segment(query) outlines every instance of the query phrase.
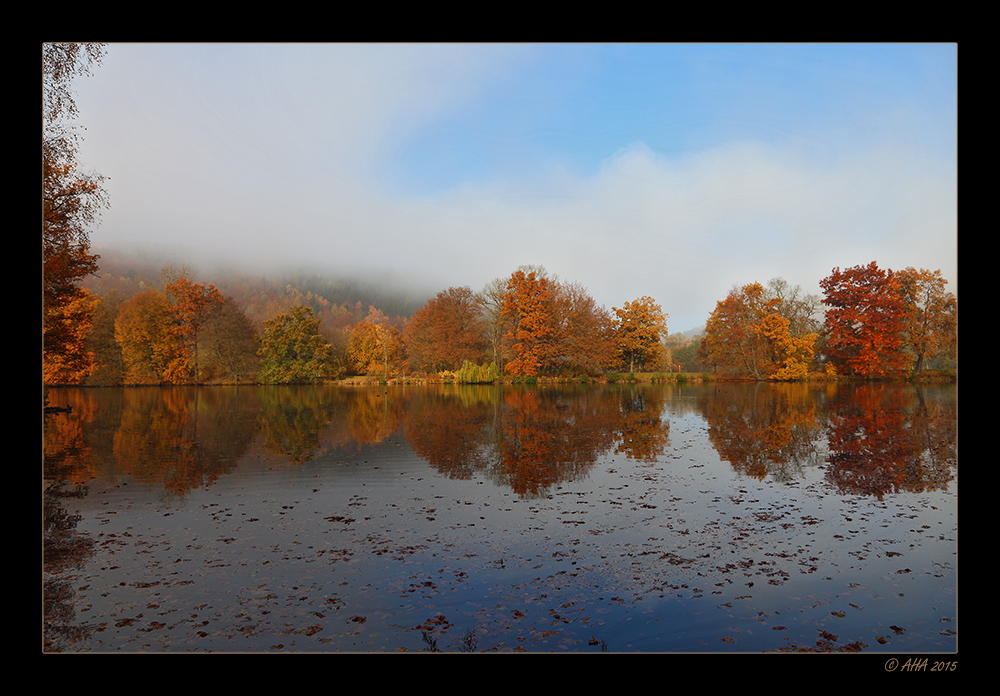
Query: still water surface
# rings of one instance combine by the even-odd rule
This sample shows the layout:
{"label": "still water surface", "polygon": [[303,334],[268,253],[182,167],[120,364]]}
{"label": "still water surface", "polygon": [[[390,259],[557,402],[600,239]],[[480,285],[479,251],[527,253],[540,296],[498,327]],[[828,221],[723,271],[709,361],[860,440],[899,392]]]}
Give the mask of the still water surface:
{"label": "still water surface", "polygon": [[787,650],[950,653],[957,651],[957,399],[955,386],[756,385],[487,386],[51,389],[49,404],[72,407],[72,412],[46,416],[44,429],[45,593],[44,648],[54,652],[399,652],[403,651],[596,652],[757,652]]}

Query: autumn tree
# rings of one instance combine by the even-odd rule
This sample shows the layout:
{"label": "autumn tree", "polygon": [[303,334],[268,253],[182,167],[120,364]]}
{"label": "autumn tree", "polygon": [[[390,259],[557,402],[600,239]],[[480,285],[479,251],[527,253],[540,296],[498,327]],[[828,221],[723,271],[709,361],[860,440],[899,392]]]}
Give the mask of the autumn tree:
{"label": "autumn tree", "polygon": [[540,275],[538,271],[517,269],[507,281],[501,304],[501,318],[508,327],[504,338],[511,347],[513,357],[505,366],[506,371],[516,376],[535,376],[551,366],[558,349],[555,332],[553,284],[546,275]]}
{"label": "autumn tree", "polygon": [[296,305],[286,312],[265,322],[259,353],[262,362],[258,380],[264,383],[315,383],[333,374],[330,346],[320,333],[318,320],[314,317],[312,309],[303,305]]}
{"label": "autumn tree", "polygon": [[625,302],[622,308],[612,308],[616,317],[614,332],[620,363],[629,366],[629,371],[633,372],[636,366],[643,367],[658,367],[662,359],[662,350],[661,339],[668,335],[666,320],[667,316],[653,298],[645,296],[630,302]]}
{"label": "autumn tree", "polygon": [[910,365],[910,359],[905,350],[904,337],[908,310],[902,294],[900,281],[892,271],[880,269],[874,261],[866,266],[861,265],[846,269],[834,268],[831,274],[819,282],[824,291],[823,303],[827,306],[825,322],[827,338],[827,351],[838,369],[846,374],[870,377],[884,376],[904,370]]}
{"label": "autumn tree", "polygon": [[509,357],[505,337],[509,330],[506,317],[503,312],[503,298],[506,292],[506,280],[502,278],[496,278],[484,286],[482,290],[477,294],[482,311],[482,318],[484,334],[493,363],[503,372],[505,364]]}
{"label": "autumn tree", "polygon": [[381,374],[385,380],[391,374],[398,374],[406,370],[405,349],[402,335],[398,328],[392,325],[384,314],[374,306],[370,306],[369,312],[365,319],[354,326],[349,337],[347,349],[347,358],[352,369],[356,374],[375,375]]}
{"label": "autumn tree", "polygon": [[225,382],[234,383],[252,382],[256,380],[261,361],[257,352],[260,346],[256,331],[252,323],[232,298],[228,298],[223,302],[215,303],[209,307],[202,329],[202,336],[205,358],[205,368],[217,379]]}
{"label": "autumn tree", "polygon": [[[78,113],[71,89],[72,80],[79,75],[89,74],[92,65],[100,62],[104,51],[103,44],[43,44],[42,159],[42,183],[43,365],[49,375],[68,375],[67,365],[79,365],[85,333],[80,328],[93,321],[93,302],[82,293],[79,282],[97,270],[98,256],[90,253],[90,228],[96,224],[101,209],[108,205],[102,176],[80,172],[77,161],[78,134],[73,122]],[[79,376],[87,375],[87,369],[69,368]]]}
{"label": "autumn tree", "polygon": [[700,334],[689,337],[681,333],[676,333],[668,336],[664,343],[665,353],[665,362],[669,369],[680,372],[707,372],[710,368],[704,362],[699,353],[703,338]]}
{"label": "autumn tree", "polygon": [[467,287],[453,287],[439,293],[411,316],[403,335],[411,368],[438,372],[444,370],[457,370],[466,360],[476,363],[482,358],[487,346],[483,315],[483,308],[480,298]]}
{"label": "autumn tree", "polygon": [[725,299],[720,301],[706,323],[706,332],[700,348],[700,358],[713,365],[753,379],[792,380],[805,377],[813,360],[817,334],[813,332],[804,333],[815,325],[808,320],[810,313],[797,302],[798,290],[787,292],[785,283],[779,279],[770,283],[768,290],[759,283],[752,283],[733,289]]}
{"label": "autumn tree", "polygon": [[60,324],[60,332],[64,338],[61,342],[60,349],[47,351],[43,363],[43,383],[48,384],[77,384],[98,370],[98,364],[95,353],[88,344],[87,339],[94,323],[95,313],[100,301],[98,297],[80,288],[77,293],[67,297],[66,301],[50,308],[46,314],[51,324]]}
{"label": "autumn tree", "polygon": [[87,349],[94,354],[97,365],[97,370],[86,378],[85,384],[95,386],[123,385],[124,367],[121,348],[115,338],[115,320],[125,299],[119,291],[113,290],[101,296],[94,317],[94,324],[87,337]]}
{"label": "autumn tree", "polygon": [[706,323],[705,335],[700,348],[702,359],[712,365],[757,379],[763,379],[766,348],[765,339],[758,330],[759,323],[769,312],[764,289],[759,283],[752,283],[731,290],[725,299],[719,301]]}
{"label": "autumn tree", "polygon": [[202,327],[207,319],[212,308],[225,300],[222,295],[211,283],[207,286],[193,282],[185,277],[177,277],[166,285],[166,294],[174,300],[172,308],[174,320],[173,330],[180,348],[177,359],[168,368],[168,377],[171,382],[199,381],[201,377],[199,369],[199,341]]}
{"label": "autumn tree", "polygon": [[945,289],[947,283],[940,270],[932,271],[909,267],[896,274],[900,284],[900,291],[907,308],[905,327],[906,345],[915,357],[914,372],[919,373],[923,369],[926,360],[941,356],[954,358],[957,338],[957,298]]}
{"label": "autumn tree", "polygon": [[613,316],[605,307],[599,306],[582,285],[578,283],[562,282],[555,286],[555,311],[557,326],[556,334],[559,347],[559,360],[563,370],[576,374],[599,375],[615,363],[617,355]]}
{"label": "autumn tree", "polygon": [[758,329],[759,333],[769,344],[770,353],[767,368],[767,379],[782,381],[804,379],[808,374],[810,365],[814,358],[814,350],[817,334],[808,334],[804,336],[794,336],[790,329],[791,324],[789,320],[777,313],[769,313],[761,322]]}
{"label": "autumn tree", "polygon": [[788,328],[790,334],[796,337],[803,337],[809,334],[819,334],[822,329],[822,305],[821,298],[815,295],[804,293],[798,285],[792,286],[783,278],[777,277],[770,279],[765,288],[765,297],[769,300],[777,300],[774,306],[779,315],[787,319],[789,323]]}
{"label": "autumn tree", "polygon": [[124,369],[123,382],[127,385],[158,384],[168,380],[168,367],[180,358],[180,349],[173,330],[173,314],[169,301],[163,293],[155,290],[146,290],[123,303],[115,320],[115,339],[120,347]]}

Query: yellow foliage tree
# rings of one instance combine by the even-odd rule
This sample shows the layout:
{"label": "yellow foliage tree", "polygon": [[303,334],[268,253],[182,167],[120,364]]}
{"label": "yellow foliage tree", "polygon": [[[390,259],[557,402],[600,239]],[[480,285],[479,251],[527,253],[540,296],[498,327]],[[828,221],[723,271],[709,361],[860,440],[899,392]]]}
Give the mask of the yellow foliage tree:
{"label": "yellow foliage tree", "polygon": [[814,355],[814,347],[817,334],[808,334],[803,337],[793,337],[789,330],[789,320],[777,314],[767,314],[756,329],[770,344],[770,356],[764,368],[768,380],[789,381],[806,378]]}
{"label": "yellow foliage tree", "polygon": [[661,308],[651,297],[645,296],[632,302],[625,302],[622,308],[612,308],[617,318],[614,331],[622,364],[627,364],[631,373],[637,365],[651,367],[655,369],[659,368],[663,358],[663,348],[661,340],[668,335],[666,317]]}
{"label": "yellow foliage tree", "polygon": [[355,373],[369,375],[382,375],[384,379],[391,375],[398,374],[406,369],[404,357],[404,346],[402,336],[397,328],[386,323],[374,323],[366,320],[355,325],[351,332],[347,347],[348,359]]}

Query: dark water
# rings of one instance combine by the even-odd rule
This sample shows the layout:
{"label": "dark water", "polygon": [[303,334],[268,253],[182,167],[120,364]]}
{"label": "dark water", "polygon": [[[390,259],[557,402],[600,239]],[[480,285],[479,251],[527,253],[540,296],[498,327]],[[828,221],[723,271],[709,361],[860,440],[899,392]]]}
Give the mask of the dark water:
{"label": "dark water", "polygon": [[759,652],[785,650],[849,650],[870,653],[957,652],[957,395],[954,387],[800,385],[582,386],[564,387],[214,388],[52,389],[48,401],[74,410],[44,418],[45,651],[170,652],[524,651],[529,652]]}

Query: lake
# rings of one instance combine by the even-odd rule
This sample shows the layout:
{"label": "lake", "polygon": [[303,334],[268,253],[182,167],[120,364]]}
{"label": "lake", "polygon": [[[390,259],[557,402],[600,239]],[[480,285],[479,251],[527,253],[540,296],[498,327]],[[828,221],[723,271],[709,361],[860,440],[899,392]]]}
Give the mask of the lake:
{"label": "lake", "polygon": [[953,385],[711,384],[483,386],[66,388],[49,390],[49,404],[73,409],[44,416],[44,650],[50,652],[584,652],[748,653],[814,650],[889,653],[957,653],[957,388]]}

